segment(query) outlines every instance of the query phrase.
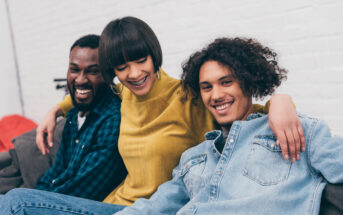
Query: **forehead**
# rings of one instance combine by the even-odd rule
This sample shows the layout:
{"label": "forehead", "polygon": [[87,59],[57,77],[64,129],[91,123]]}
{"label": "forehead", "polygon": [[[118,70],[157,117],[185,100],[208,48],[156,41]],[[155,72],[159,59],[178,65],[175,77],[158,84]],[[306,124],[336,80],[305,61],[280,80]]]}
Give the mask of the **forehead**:
{"label": "forehead", "polygon": [[222,78],[226,76],[228,76],[232,77],[234,75],[233,74],[230,69],[226,66],[223,65],[216,61],[211,60],[206,62],[200,67],[199,76],[199,82],[210,82],[215,81]]}
{"label": "forehead", "polygon": [[75,47],[70,53],[69,59],[70,63],[77,64],[97,64],[98,62],[98,49],[93,49],[85,47],[86,48],[79,47]]}

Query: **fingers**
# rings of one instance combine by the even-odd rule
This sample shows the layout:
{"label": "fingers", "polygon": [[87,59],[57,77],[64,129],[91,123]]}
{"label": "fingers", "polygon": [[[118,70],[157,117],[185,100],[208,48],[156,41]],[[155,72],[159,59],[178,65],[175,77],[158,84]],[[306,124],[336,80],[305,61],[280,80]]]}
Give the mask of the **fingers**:
{"label": "fingers", "polygon": [[296,162],[296,146],[294,137],[292,132],[290,131],[292,130],[288,130],[285,132],[287,141],[289,154],[291,162]]}
{"label": "fingers", "polygon": [[294,126],[293,129],[293,133],[292,131],[294,141],[295,143],[295,150],[296,160],[300,160],[301,146],[301,138],[299,133],[298,130],[297,126]]}
{"label": "fingers", "polygon": [[36,144],[38,148],[44,156],[47,152],[46,147],[44,140],[45,132],[42,130],[38,128],[37,127],[36,140]]}
{"label": "fingers", "polygon": [[288,160],[289,158],[288,148],[286,136],[285,136],[284,132],[280,131],[278,131],[277,134],[275,134],[277,137],[277,143],[280,147],[282,151],[282,154],[285,160]]}
{"label": "fingers", "polygon": [[305,151],[306,147],[304,133],[301,125],[299,121],[297,128],[298,133],[300,137],[300,139],[301,151]]}
{"label": "fingers", "polygon": [[48,128],[47,137],[48,142],[48,146],[51,148],[53,145],[53,138],[54,130],[55,126],[52,127],[54,128]]}

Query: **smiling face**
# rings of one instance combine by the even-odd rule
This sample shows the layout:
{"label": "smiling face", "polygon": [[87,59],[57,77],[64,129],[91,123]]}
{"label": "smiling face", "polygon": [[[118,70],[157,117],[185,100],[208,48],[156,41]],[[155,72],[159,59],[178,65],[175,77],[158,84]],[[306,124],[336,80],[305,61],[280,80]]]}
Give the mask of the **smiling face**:
{"label": "smiling face", "polygon": [[150,91],[156,78],[154,70],[154,65],[152,59],[150,55],[147,56],[134,61],[129,61],[124,64],[114,67],[114,71],[121,83],[137,96],[142,96],[147,95]]}
{"label": "smiling face", "polygon": [[252,98],[243,94],[243,92],[240,87],[238,80],[234,78],[233,74],[228,67],[224,66],[220,64],[216,61],[210,61],[206,62],[201,66],[199,76],[199,83],[201,96],[204,104],[224,130],[229,129],[232,123],[236,120],[245,120],[250,113],[251,113],[253,109],[252,102]]}
{"label": "smiling face", "polygon": [[98,49],[92,49],[87,47],[83,48],[77,46],[71,50],[69,61],[69,66],[67,76],[68,88],[74,105],[81,111],[89,111],[95,103],[105,86],[104,80],[98,67]]}

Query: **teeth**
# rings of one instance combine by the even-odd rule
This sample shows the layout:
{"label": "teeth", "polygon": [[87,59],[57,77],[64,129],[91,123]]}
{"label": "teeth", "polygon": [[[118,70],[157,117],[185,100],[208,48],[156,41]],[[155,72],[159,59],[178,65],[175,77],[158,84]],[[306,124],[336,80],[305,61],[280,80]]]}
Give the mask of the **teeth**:
{"label": "teeth", "polygon": [[76,89],[76,92],[79,94],[87,94],[91,92],[91,90],[89,89]]}
{"label": "teeth", "polygon": [[143,78],[141,81],[137,82],[131,82],[132,85],[136,85],[137,86],[142,85],[145,81],[147,77]]}
{"label": "teeth", "polygon": [[228,107],[230,105],[227,104],[223,104],[225,105],[215,106],[216,111],[217,110],[222,110]]}

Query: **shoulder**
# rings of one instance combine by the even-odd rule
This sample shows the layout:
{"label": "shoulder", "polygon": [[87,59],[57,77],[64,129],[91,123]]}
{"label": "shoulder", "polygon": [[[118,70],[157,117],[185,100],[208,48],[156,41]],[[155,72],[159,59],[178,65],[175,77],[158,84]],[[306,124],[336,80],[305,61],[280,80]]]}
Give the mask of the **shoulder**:
{"label": "shoulder", "polygon": [[182,90],[181,81],[177,79],[173,78],[169,76],[163,76],[164,79],[165,77],[164,83],[163,92],[161,92],[161,96],[162,96],[166,99],[178,101],[182,101],[180,99],[183,91]]}
{"label": "shoulder", "polygon": [[190,161],[204,158],[206,157],[206,153],[211,143],[211,141],[210,140],[206,140],[201,143],[195,146],[188,149],[182,153],[180,161],[180,166],[184,166],[185,165]]}
{"label": "shoulder", "polygon": [[321,144],[329,142],[333,136],[331,132],[331,130],[328,124],[323,120],[316,118],[307,116],[302,114],[298,114],[299,117],[302,125],[306,142],[306,147],[311,146],[311,148],[315,146],[316,143]]}
{"label": "shoulder", "polygon": [[305,139],[307,135],[308,136],[312,136],[315,133],[319,131],[323,132],[324,131],[330,133],[330,129],[328,125],[325,121],[318,118],[312,117],[302,114],[298,113],[298,116],[302,125],[305,135]]}

